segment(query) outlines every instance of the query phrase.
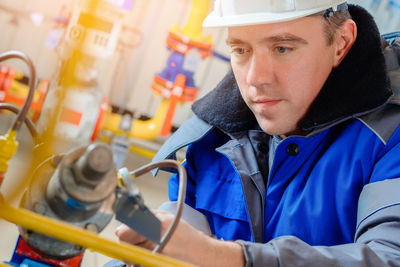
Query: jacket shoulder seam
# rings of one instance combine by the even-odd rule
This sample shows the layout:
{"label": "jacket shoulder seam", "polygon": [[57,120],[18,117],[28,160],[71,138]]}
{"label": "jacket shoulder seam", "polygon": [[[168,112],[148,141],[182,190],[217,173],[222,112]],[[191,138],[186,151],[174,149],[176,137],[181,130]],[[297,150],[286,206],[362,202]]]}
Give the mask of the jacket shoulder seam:
{"label": "jacket shoulder seam", "polygon": [[355,118],[361,122],[368,128],[381,140],[385,146],[400,125],[400,105],[392,104],[387,104],[382,108],[364,115]]}

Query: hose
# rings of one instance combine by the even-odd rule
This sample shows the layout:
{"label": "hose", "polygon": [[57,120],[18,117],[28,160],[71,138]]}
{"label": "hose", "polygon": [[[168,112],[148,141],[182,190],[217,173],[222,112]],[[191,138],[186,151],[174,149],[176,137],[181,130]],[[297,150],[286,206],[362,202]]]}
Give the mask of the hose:
{"label": "hose", "polygon": [[158,162],[152,163],[145,165],[140,168],[129,173],[135,178],[144,174],[156,168],[174,168],[178,170],[179,180],[179,187],[177,205],[177,211],[175,217],[167,230],[161,240],[159,244],[154,248],[153,253],[160,253],[170,239],[176,228],[178,224],[182,214],[183,206],[186,194],[186,186],[187,180],[186,171],[184,167],[178,162],[174,160],[163,160]]}
{"label": "hose", "polygon": [[[38,133],[34,124],[30,118],[29,117],[25,117],[24,121],[31,134],[34,138],[38,136]],[[7,110],[17,114],[20,112],[20,109],[14,105],[6,103],[0,103],[0,110]]]}
{"label": "hose", "polygon": [[16,119],[15,120],[12,127],[12,130],[17,131],[19,130],[21,126],[25,119],[30,107],[33,100],[36,82],[36,73],[35,68],[30,58],[23,53],[16,51],[11,51],[0,54],[0,62],[6,60],[13,58],[17,58],[23,60],[28,66],[30,74],[29,83],[29,90],[28,95],[22,108],[19,112]]}

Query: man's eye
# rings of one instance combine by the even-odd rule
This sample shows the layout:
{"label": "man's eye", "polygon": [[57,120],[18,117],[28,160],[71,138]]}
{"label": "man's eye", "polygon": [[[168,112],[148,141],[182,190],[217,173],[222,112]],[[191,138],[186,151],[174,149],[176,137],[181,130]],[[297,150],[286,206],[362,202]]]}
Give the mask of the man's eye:
{"label": "man's eye", "polygon": [[241,55],[245,54],[247,50],[244,48],[240,48],[240,47],[238,48],[231,48],[231,52],[232,54]]}
{"label": "man's eye", "polygon": [[279,46],[275,48],[278,53],[281,54],[285,54],[292,51],[294,49],[289,47],[287,47]]}

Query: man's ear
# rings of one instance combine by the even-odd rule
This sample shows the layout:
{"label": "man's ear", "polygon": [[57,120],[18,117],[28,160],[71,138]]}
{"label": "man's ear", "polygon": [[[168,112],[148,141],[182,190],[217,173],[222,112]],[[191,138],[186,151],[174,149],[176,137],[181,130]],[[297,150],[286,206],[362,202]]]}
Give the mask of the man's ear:
{"label": "man's ear", "polygon": [[357,26],[355,22],[351,19],[346,19],[338,29],[336,33],[334,44],[336,47],[336,49],[334,61],[334,67],[338,67],[348,52],[351,48],[355,41],[357,36]]}

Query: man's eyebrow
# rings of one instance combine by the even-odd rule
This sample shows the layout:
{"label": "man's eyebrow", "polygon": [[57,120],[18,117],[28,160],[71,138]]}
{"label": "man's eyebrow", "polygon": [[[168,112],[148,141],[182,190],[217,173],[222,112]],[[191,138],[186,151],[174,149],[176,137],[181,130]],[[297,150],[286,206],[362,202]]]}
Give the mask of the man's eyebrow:
{"label": "man's eyebrow", "polygon": [[[270,36],[262,39],[262,42],[272,43],[276,43],[289,42],[303,44],[308,44],[308,42],[304,39],[294,35],[290,34],[280,34],[278,35]],[[245,44],[246,42],[240,39],[234,38],[228,38],[226,39],[226,43],[227,45],[240,44]]]}
{"label": "man's eyebrow", "polygon": [[239,39],[235,38],[228,38],[226,39],[226,43],[227,45],[240,44],[244,44],[245,42]]}
{"label": "man's eyebrow", "polygon": [[276,35],[264,38],[263,41],[271,43],[291,42],[295,43],[304,44],[308,44],[308,42],[304,39],[294,35],[290,34],[279,34],[281,35]]}

